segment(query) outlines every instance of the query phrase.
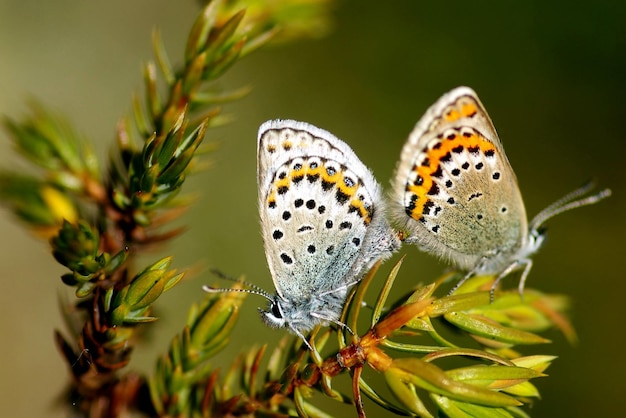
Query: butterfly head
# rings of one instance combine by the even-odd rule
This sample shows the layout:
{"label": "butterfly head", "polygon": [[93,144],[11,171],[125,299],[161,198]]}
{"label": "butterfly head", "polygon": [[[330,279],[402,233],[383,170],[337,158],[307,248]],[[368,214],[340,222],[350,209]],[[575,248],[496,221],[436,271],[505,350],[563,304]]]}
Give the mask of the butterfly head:
{"label": "butterfly head", "polygon": [[268,326],[272,328],[284,328],[287,324],[287,320],[283,311],[280,297],[277,295],[273,298],[269,299],[269,309],[265,310],[259,307],[259,312],[264,323]]}

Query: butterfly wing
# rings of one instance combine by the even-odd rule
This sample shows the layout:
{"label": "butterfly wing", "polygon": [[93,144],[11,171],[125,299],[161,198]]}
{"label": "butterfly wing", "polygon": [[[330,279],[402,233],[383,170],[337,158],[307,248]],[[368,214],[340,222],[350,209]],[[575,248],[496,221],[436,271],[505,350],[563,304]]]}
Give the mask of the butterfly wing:
{"label": "butterfly wing", "polygon": [[380,187],[371,173],[346,144],[328,132],[306,123],[289,120],[273,120],[265,123],[259,128],[258,159],[259,206],[267,260],[277,292],[281,298],[291,301],[306,300],[317,294],[334,290],[358,280],[366,268],[398,246],[397,239],[384,218]]}
{"label": "butterfly wing", "polygon": [[411,235],[409,239],[425,250],[450,260],[462,268],[472,269],[480,262],[485,272],[499,269],[509,255],[517,251],[525,242],[527,235],[527,221],[524,207],[515,176],[490,118],[473,90],[466,87],[459,87],[442,96],[425,114],[416,125],[402,151],[393,184],[393,197],[394,211]]}

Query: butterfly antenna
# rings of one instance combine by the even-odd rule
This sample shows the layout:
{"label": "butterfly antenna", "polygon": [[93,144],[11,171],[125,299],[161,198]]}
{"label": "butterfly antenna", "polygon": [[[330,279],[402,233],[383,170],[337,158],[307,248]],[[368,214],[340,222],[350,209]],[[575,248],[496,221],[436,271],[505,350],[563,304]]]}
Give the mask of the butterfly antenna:
{"label": "butterfly antenna", "polygon": [[569,193],[546,208],[533,218],[530,224],[530,231],[536,231],[549,219],[561,213],[580,207],[594,204],[610,196],[612,192],[607,188],[593,195],[582,198],[579,198],[586,194],[595,187],[595,182],[591,181],[581,187]]}
{"label": "butterfly antenna", "polygon": [[203,285],[202,290],[208,293],[222,293],[237,292],[251,294],[259,295],[271,301],[273,300],[269,294],[251,289],[233,288],[215,288],[207,285]]}
{"label": "butterfly antenna", "polygon": [[553,211],[557,208],[577,198],[586,194],[590,191],[596,186],[596,182],[592,180],[586,183],[582,186],[578,188],[567,194],[550,205],[541,212],[549,212]]}
{"label": "butterfly antenna", "polygon": [[201,288],[208,293],[218,293],[235,292],[239,292],[259,295],[264,297],[269,300],[273,300],[272,296],[267,292],[259,287],[249,282],[229,276],[220,271],[216,269],[211,269],[210,272],[219,278],[231,281],[245,285],[249,289],[227,288],[216,288],[206,285]]}

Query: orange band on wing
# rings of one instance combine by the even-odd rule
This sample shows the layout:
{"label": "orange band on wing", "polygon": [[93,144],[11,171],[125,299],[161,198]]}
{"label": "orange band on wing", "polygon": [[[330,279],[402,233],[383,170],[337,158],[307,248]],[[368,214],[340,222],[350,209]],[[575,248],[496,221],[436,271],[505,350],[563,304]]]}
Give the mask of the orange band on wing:
{"label": "orange band on wing", "polygon": [[321,179],[321,187],[326,191],[331,193],[333,188],[337,201],[343,204],[349,203],[348,212],[356,212],[366,225],[370,223],[373,213],[372,209],[367,207],[361,198],[356,194],[360,186],[359,179],[354,176],[346,176],[345,173],[336,167],[328,166],[321,162],[316,161],[314,162],[304,163],[291,169],[288,173],[275,181],[268,196],[267,201],[268,207],[272,208],[276,207],[276,199],[277,195],[286,193],[293,184],[303,181],[316,182]]}
{"label": "orange band on wing", "polygon": [[478,109],[476,104],[472,102],[466,102],[462,103],[460,109],[452,107],[442,116],[448,122],[453,122],[465,117],[472,117],[477,113]]}
{"label": "orange band on wing", "polygon": [[[406,191],[416,196],[412,198],[410,205],[405,202],[405,208],[409,216],[416,220],[420,219],[424,213],[424,207],[429,200],[428,193],[435,194],[436,189],[432,186],[439,187],[434,184],[433,175],[437,173],[442,163],[452,158],[452,154],[459,154],[464,151],[475,152],[481,152],[486,155],[493,155],[495,152],[495,146],[489,141],[475,132],[465,131],[461,133],[450,130],[448,135],[442,138],[422,154],[424,157],[418,165],[414,166],[413,171],[417,175],[415,184],[407,183]],[[463,112],[471,112],[477,110],[473,103],[469,103],[461,108]],[[452,118],[457,117],[459,111],[454,111],[445,115]]]}

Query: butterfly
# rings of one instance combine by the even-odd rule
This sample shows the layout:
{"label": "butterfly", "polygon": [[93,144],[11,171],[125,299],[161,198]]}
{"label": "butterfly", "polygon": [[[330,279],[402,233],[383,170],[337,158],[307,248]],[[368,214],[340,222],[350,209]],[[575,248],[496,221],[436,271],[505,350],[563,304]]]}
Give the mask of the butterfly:
{"label": "butterfly", "polygon": [[339,320],[349,289],[358,283],[375,262],[390,256],[401,245],[397,235],[387,221],[381,188],[370,171],[360,160],[348,145],[330,133],[307,123],[290,120],[272,120],[260,125],[257,146],[258,203],[266,257],[276,291],[274,296],[254,286],[253,292],[268,298],[268,310],[260,309],[261,319],[272,328],[285,328],[297,335],[308,345],[304,335],[320,324],[334,323],[345,327]]}
{"label": "butterfly", "polygon": [[431,106],[415,126],[403,148],[393,181],[393,189],[390,206],[400,224],[409,234],[405,242],[416,244],[423,250],[449,261],[468,273],[451,291],[455,290],[466,280],[475,275],[498,275],[491,290],[492,301],[495,289],[503,277],[520,268],[522,272],[518,288],[521,296],[532,264],[531,256],[542,246],[545,237],[543,224],[553,216],[577,207],[593,204],[609,196],[611,191],[606,189],[594,195],[583,197],[591,190],[592,184],[577,189],[548,207],[528,223],[525,208],[515,175],[493,124],[476,93],[468,87],[458,87],[447,93]]}

